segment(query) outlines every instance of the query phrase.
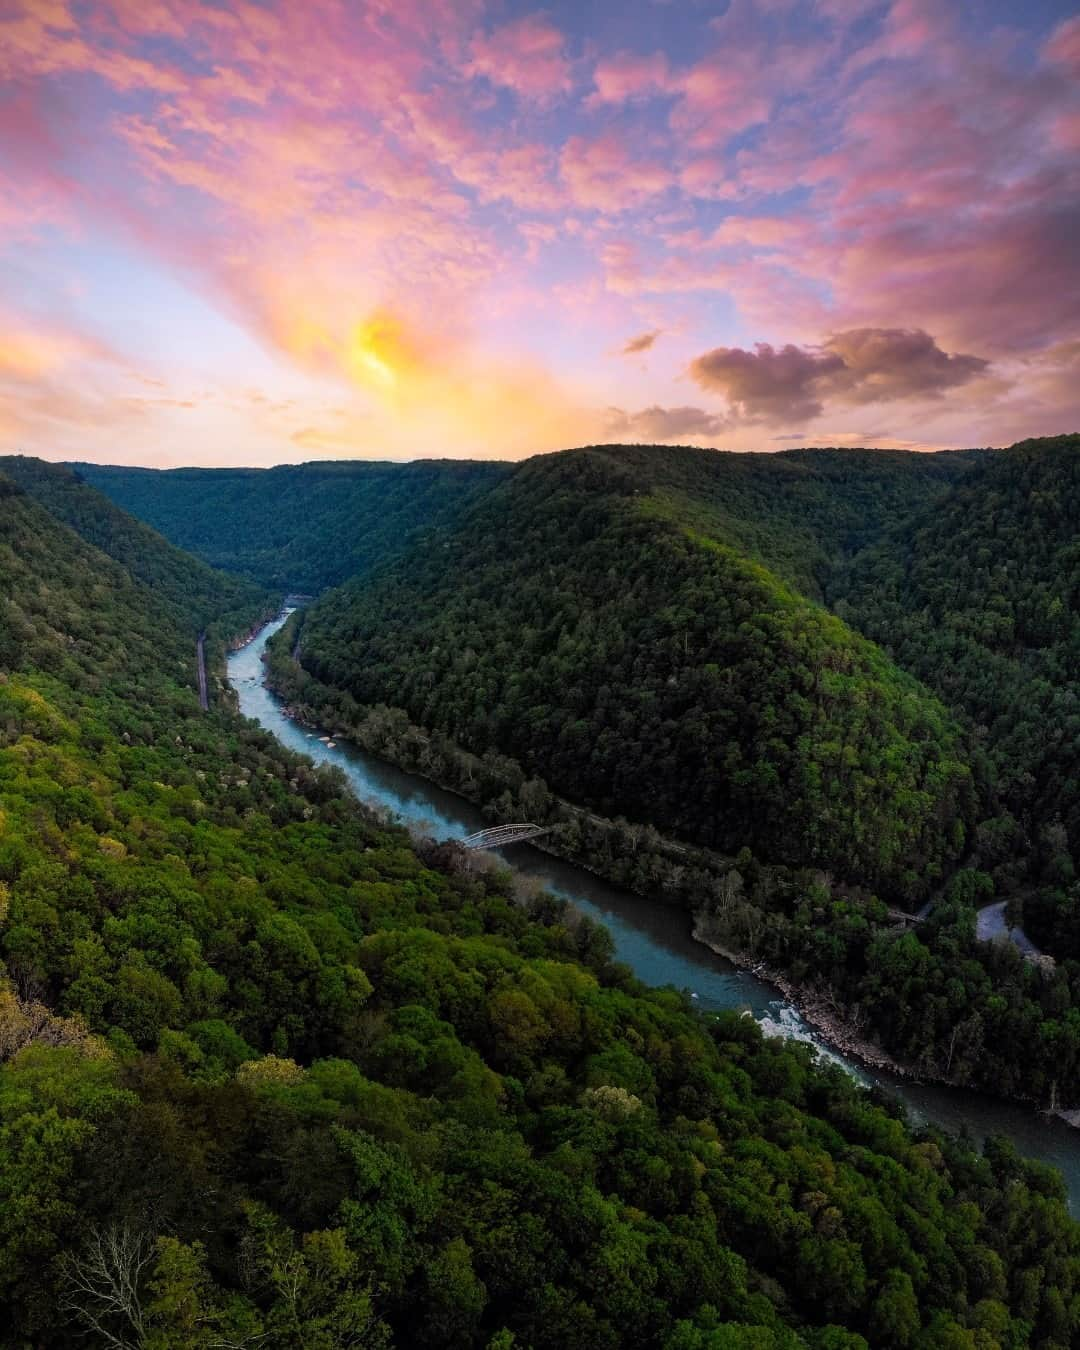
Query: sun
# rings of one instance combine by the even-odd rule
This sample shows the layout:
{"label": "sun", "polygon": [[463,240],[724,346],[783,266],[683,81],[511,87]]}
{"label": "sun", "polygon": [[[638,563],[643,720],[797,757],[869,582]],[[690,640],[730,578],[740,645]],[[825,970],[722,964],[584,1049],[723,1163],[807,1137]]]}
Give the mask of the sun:
{"label": "sun", "polygon": [[396,389],[407,355],[400,323],[390,315],[379,313],[359,325],[354,330],[348,351],[348,362],[351,373],[362,383],[374,384],[387,390]]}

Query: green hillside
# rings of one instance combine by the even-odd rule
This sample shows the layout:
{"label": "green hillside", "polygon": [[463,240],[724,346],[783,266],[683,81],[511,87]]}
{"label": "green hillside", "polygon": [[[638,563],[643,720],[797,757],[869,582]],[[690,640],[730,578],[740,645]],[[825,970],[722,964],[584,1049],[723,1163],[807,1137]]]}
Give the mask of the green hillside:
{"label": "green hillside", "polygon": [[[995,900],[1019,901],[1024,827],[1003,806],[994,749],[948,686],[946,660],[937,675],[897,644],[894,658],[783,579],[804,570],[832,594],[876,553],[856,548],[860,518],[877,534],[888,522],[850,505],[878,488],[844,488],[834,505],[820,467],[857,478],[864,471],[918,486],[907,499],[934,497],[926,517],[970,495],[968,483],[995,481],[984,453],[948,459],[934,482],[904,457],[882,469],[844,452],[797,452],[814,470],[798,510],[784,494],[754,510],[756,537],[735,548],[715,485],[729,457],[685,450],[670,456],[603,448],[529,460],[450,528],[358,584],[332,591],[291,623],[273,645],[272,678],[287,699],[315,720],[480,802],[493,819],[534,819],[553,827],[551,844],[624,886],[692,908],[709,940],[786,972],[826,1010],[844,1008],[865,1040],[929,1075],[1046,1103],[1073,1102],[1080,1063],[1080,962],[1062,961],[1053,970],[1025,962],[1015,948],[977,940],[976,909]],[[1025,906],[1041,936],[1050,903],[1059,926],[1072,914],[1070,893],[1029,895]],[[1063,716],[1031,734],[1031,750],[1064,728],[1076,688],[1065,671],[1055,691]],[[929,896],[931,916],[905,933],[880,900],[911,910]],[[782,518],[803,515],[804,541],[784,555]],[[657,831],[720,852],[734,863],[662,840]],[[1029,565],[1066,577],[1059,554]],[[626,821],[607,825],[563,799]],[[1048,838],[1061,836],[1048,802]]]}
{"label": "green hillside", "polygon": [[[177,544],[215,565],[272,587],[318,593],[400,552],[414,529],[449,523],[472,500],[504,480],[514,466],[470,461],[420,461],[408,464],[349,462],[314,463],[263,470],[155,470],[84,464],[74,466],[79,476]],[[597,446],[589,451],[634,474],[643,490],[667,493],[698,514],[726,541],[774,567],[786,579],[815,597],[833,561],[875,540],[890,522],[941,495],[986,453],[978,450],[925,455],[888,451],[810,449],[768,454],[726,454],[683,447]]]}
{"label": "green hillside", "polygon": [[1000,808],[982,830],[979,852],[1005,892],[1033,887],[1024,916],[1035,937],[1063,956],[1080,957],[1080,762],[1080,435],[1023,443],[989,457],[930,510],[920,511],[855,558],[832,579],[830,597],[839,613],[880,644],[968,721],[985,755]]}
{"label": "green hillside", "polygon": [[606,935],[547,897],[515,903],[499,879],[437,868],[343,794],[343,785],[225,712],[199,713],[188,670],[189,617],[6,480],[0,482],[0,957],[0,1345],[176,1347],[470,1347],[859,1350],[875,1347],[1067,1347],[1080,1329],[1080,1229],[1067,1216],[1060,1179],[994,1143],[983,1157],[944,1137],[915,1137],[838,1071],[812,1068],[805,1048],[764,1041],[749,1019],[703,1020],[678,993],[646,990],[609,961]]}
{"label": "green hillside", "polygon": [[[942,707],[836,618],[705,529],[715,503],[705,491],[684,511],[668,485],[691,477],[672,474],[656,489],[648,458],[603,450],[571,452],[529,461],[443,535],[433,537],[394,565],[329,595],[311,609],[304,624],[301,664],[314,676],[365,703],[393,702],[422,725],[445,732],[475,754],[498,749],[571,800],[653,824],[690,841],[733,853],[745,846],[772,862],[820,866],[914,905],[926,897],[961,856],[975,805],[956,732]],[[709,469],[721,456],[684,452],[672,464]]]}
{"label": "green hillside", "polygon": [[271,589],[314,594],[369,569],[385,557],[399,554],[414,531],[452,519],[470,499],[504,477],[508,466],[493,463],[428,460],[407,464],[348,462],[313,463],[262,470],[206,469],[154,470],[80,464],[73,466],[81,478],[107,495],[125,511],[152,525],[174,543],[215,567],[234,572]]}
{"label": "green hillside", "polygon": [[834,565],[875,540],[896,521],[940,499],[990,452],[975,450],[923,454],[883,450],[812,448],[771,453],[730,453],[679,447],[630,445],[593,447],[572,454],[585,454],[633,480],[632,491],[662,497],[680,520],[762,563],[806,596],[820,600]]}
{"label": "green hillside", "polygon": [[0,472],[63,523],[69,526],[88,543],[121,565],[132,579],[148,589],[194,632],[222,622],[235,632],[244,626],[242,619],[271,603],[271,597],[255,584],[220,573],[169,543],[163,536],[119,508],[66,467],[23,456],[0,457]]}
{"label": "green hillside", "polygon": [[0,573],[0,669],[32,668],[62,681],[68,688],[104,694],[123,682],[125,704],[131,714],[160,693],[162,670],[170,674],[170,702],[184,704],[195,697],[195,640],[200,629],[222,613],[238,628],[256,621],[267,600],[257,589],[218,574],[177,551],[135,521],[126,522],[129,533],[116,529],[115,508],[101,498],[102,517],[82,522],[87,534],[122,547],[145,534],[151,544],[136,574],[58,521],[7,474],[0,473],[3,505],[2,528],[3,567]]}

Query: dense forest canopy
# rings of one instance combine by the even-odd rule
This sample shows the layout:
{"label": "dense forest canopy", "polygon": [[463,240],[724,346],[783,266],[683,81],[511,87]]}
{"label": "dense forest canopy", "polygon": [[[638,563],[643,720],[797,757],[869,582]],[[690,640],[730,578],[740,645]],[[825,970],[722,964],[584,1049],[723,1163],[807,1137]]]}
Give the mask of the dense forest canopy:
{"label": "dense forest canopy", "polygon": [[469,511],[452,531],[436,535],[375,576],[356,580],[313,606],[304,625],[302,664],[315,676],[366,703],[394,701],[421,724],[446,731],[475,753],[498,748],[567,797],[610,814],[621,812],[702,844],[733,852],[744,845],[777,862],[822,865],[906,901],[921,902],[962,853],[973,812],[971,780],[946,711],[845,625],[760,566],[677,516],[670,496],[650,491],[636,465],[602,450],[533,459]]}
{"label": "dense forest canopy", "polygon": [[[150,469],[78,464],[78,475],[178,545],[214,565],[272,587],[315,593],[344,581],[403,551],[414,530],[451,523],[470,501],[501,483],[515,466],[470,461],[425,460],[404,464],[349,462],[311,463],[268,470]],[[942,494],[988,451],[966,451],[921,455],[893,451],[809,449],[767,454],[731,454],[685,448],[629,445],[590,448],[593,458],[605,457],[635,478],[638,490],[672,495],[719,538],[772,567],[800,589],[819,597],[822,580],[838,551],[845,556],[877,539],[889,523]]]}
{"label": "dense forest canopy", "polygon": [[998,869],[1011,889],[1026,888],[1025,922],[1056,953],[1080,958],[1080,646],[1080,435],[1022,443],[985,459],[935,507],[917,512],[836,570],[829,583],[829,597],[838,612],[880,644],[963,716],[990,762],[1000,810],[994,823]]}
{"label": "dense forest canopy", "polygon": [[314,769],[226,711],[198,711],[191,663],[192,615],[94,546],[8,478],[0,478],[0,944],[6,973],[0,992],[0,1345],[205,1346],[665,1347],[669,1350],[1068,1347],[1080,1328],[1080,1230],[1067,1216],[1060,1179],[993,1142],[983,1156],[942,1136],[915,1136],[836,1070],[814,1067],[805,1048],[764,1041],[750,1018],[702,1019],[680,994],[645,989],[611,961],[607,936],[548,897],[514,900],[507,877],[458,871],[365,814],[334,774]]}
{"label": "dense forest canopy", "polygon": [[898,519],[939,499],[991,451],[973,450],[920,454],[886,450],[810,448],[768,453],[730,453],[684,447],[616,445],[566,452],[571,458],[586,455],[617,470],[632,491],[669,502],[677,518],[766,566],[809,598],[822,599],[824,583],[837,559],[847,557],[874,541]]}
{"label": "dense forest canopy", "polygon": [[253,583],[223,575],[168,542],[166,538],[122,510],[69,469],[24,456],[0,457],[0,473],[89,543],[124,568],[133,580],[153,591],[156,597],[171,607],[176,618],[195,630],[221,623],[237,626],[236,617],[253,606],[265,606],[271,598]]}
{"label": "dense forest canopy", "polygon": [[158,529],[175,544],[215,566],[276,590],[313,594],[363,572],[382,559],[402,552],[412,534],[429,526],[450,521],[466,503],[505,476],[509,466],[479,461],[427,460],[404,464],[349,462],[312,463],[268,469],[182,469],[165,471],[84,464],[74,466],[81,478],[109,496],[117,505]]}

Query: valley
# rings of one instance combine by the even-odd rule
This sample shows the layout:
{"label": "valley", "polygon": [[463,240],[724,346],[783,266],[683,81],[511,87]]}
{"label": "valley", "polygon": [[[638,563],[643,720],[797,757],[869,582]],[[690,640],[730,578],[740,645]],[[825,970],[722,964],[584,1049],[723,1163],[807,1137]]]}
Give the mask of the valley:
{"label": "valley", "polygon": [[[716,1335],[796,1350],[941,1343],[1066,1345],[1080,1274],[1080,1228],[1069,1216],[1078,1135],[1059,1121],[964,1090],[1003,1070],[998,1095],[1068,1106],[1073,964],[1035,971],[1011,944],[978,943],[975,915],[1029,865],[977,866],[994,765],[971,756],[968,724],[810,593],[867,544],[863,532],[830,555],[844,459],[755,499],[807,530],[795,554],[757,517],[740,547],[716,537],[738,459],[620,457],[610,449],[524,463],[446,519],[391,540],[365,573],[269,626],[281,595],[261,580],[217,572],[117,508],[76,473],[35,460],[0,460],[0,638],[0,1301],[19,1341],[66,1348],[98,1324],[132,1340],[133,1306],[107,1302],[114,1277],[138,1289],[143,1342],[208,1347],[253,1336],[283,1350],[300,1335],[336,1344],[695,1346]],[[823,1049],[773,988],[715,958],[691,934],[691,911],[794,991],[821,990],[921,1078],[951,1077],[948,1090],[866,1073]],[[436,839],[509,818],[541,821],[557,857],[521,846],[524,867],[478,870]],[[892,488],[943,500],[976,462],[944,466],[855,460],[849,520],[866,519],[860,497]],[[405,833],[381,805],[435,826]],[[684,495],[641,488],[658,468]],[[270,684],[319,734],[283,716]],[[892,924],[930,901],[926,923]]]}
{"label": "valley", "polygon": [[[1050,960],[1031,963],[1015,945],[980,942],[976,914],[993,903],[1020,904],[1036,926],[1048,903],[1069,915],[1067,851],[1052,885],[1037,842],[1041,829],[1069,844],[1067,827],[1033,821],[1029,803],[1016,799],[994,737],[974,723],[965,701],[945,702],[839,616],[852,613],[851,580],[890,547],[905,550],[904,515],[948,511],[976,491],[1000,502],[1003,476],[1040,478],[1040,502],[1056,502],[1063,550],[1069,549],[1077,439],[1065,437],[986,455],[924,456],[808,451],[770,457],[629,448],[590,449],[529,460],[447,527],[298,613],[271,651],[272,679],[288,701],[361,745],[466,795],[495,819],[530,819],[551,827],[550,846],[621,885],[701,914],[715,944],[775,970],[852,1013],[861,1037],[920,1076],[1055,1107],[1071,1107],[1080,1047],[1074,1016],[1078,973],[1067,946],[1040,943]],[[1054,653],[1059,683],[1013,666],[1001,685],[993,658],[969,666],[1006,700],[1058,698],[1061,713],[1032,726],[1016,753],[1029,757],[1049,730],[1065,756],[1077,754],[1068,647],[1076,631]],[[1050,573],[1066,598],[1078,584],[1066,563]],[[897,518],[865,509],[875,495],[892,500]],[[821,601],[848,586],[833,615]],[[896,922],[902,912],[925,918],[917,925]],[[948,630],[920,627],[931,643]],[[1058,803],[1070,803],[1068,769]],[[1029,715],[1017,706],[999,726]],[[804,577],[800,593],[783,576]],[[1024,663],[1044,659],[1033,645]]]}
{"label": "valley", "polygon": [[[968,1091],[915,1081],[867,1067],[859,1058],[846,1057],[803,1020],[798,1008],[752,972],[711,954],[706,944],[692,936],[692,923],[662,902],[612,887],[590,871],[526,843],[502,854],[502,860],[529,885],[539,885],[605,926],[613,937],[615,958],[629,966],[644,983],[655,987],[668,986],[689,992],[702,1011],[749,1011],[768,1033],[810,1044],[830,1062],[840,1063],[859,1084],[879,1087],[902,1104],[913,1119],[953,1132],[962,1130],[979,1141],[991,1136],[1009,1137],[1021,1153],[1059,1167],[1065,1179],[1073,1212],[1080,1212],[1080,1133],[1060,1120]],[[318,729],[310,730],[293,720],[268,685],[264,659],[267,644],[286,622],[287,613],[267,625],[256,638],[229,657],[229,677],[238,695],[240,711],[276,736],[287,748],[343,770],[358,798],[406,824],[412,832],[442,839],[459,837],[483,826],[484,818],[470,801],[345,742],[326,746]]]}
{"label": "valley", "polygon": [[5,0],[0,6],[0,1350],[1080,1350],[1080,17],[1075,0],[630,0],[150,0]]}

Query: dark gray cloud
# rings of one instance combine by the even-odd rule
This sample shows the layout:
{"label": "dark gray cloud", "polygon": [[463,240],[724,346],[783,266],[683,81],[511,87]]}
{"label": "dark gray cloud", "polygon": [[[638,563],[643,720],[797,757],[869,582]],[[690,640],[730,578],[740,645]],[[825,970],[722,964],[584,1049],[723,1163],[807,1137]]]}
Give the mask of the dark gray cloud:
{"label": "dark gray cloud", "polygon": [[621,350],[621,354],[637,354],[651,349],[661,335],[661,329],[640,334],[629,339]]}
{"label": "dark gray cloud", "polygon": [[720,346],[693,360],[688,374],[702,389],[725,396],[734,418],[743,423],[806,422],[820,415],[829,399],[849,404],[935,398],[983,373],[990,363],[974,355],[950,355],[940,348],[930,334],[918,329],[862,328],[835,333],[818,347],[756,345],[753,350]]}
{"label": "dark gray cloud", "polygon": [[739,421],[792,422],[809,421],[823,411],[821,388],[824,380],[843,371],[843,359],[838,355],[787,345],[778,349],[767,343],[758,343],[753,351],[737,348],[716,348],[695,359],[689,367],[689,374],[702,389],[724,395]]}

